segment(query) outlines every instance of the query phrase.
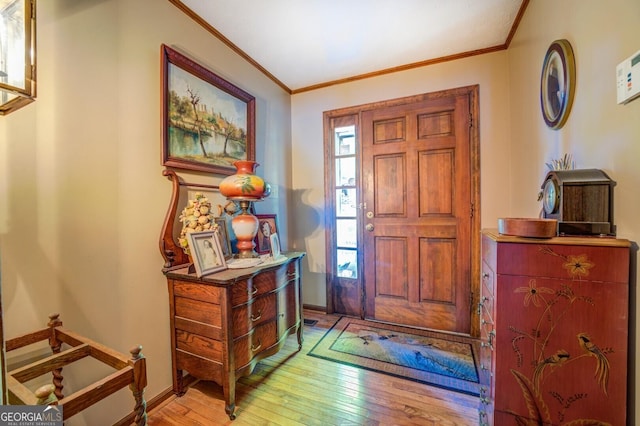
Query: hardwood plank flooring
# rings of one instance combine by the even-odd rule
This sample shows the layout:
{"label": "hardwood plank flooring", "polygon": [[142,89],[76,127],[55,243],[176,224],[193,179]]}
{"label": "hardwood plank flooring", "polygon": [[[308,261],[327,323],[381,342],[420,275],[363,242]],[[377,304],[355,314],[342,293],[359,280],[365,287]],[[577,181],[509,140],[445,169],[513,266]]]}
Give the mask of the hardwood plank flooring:
{"label": "hardwood plank flooring", "polygon": [[311,349],[340,317],[305,309],[305,318],[318,321],[314,326],[304,326],[304,345],[298,353],[296,336],[290,336],[285,346],[279,353],[260,362],[251,376],[238,380],[236,391],[237,419],[231,422],[224,410],[224,399],[221,387],[213,382],[199,381],[192,385],[182,397],[171,397],[149,413],[148,426],[198,425],[209,426],[220,425],[249,426],[262,425],[303,426],[354,425],[385,426],[390,425],[478,425],[478,398],[429,386],[411,381],[307,356]]}

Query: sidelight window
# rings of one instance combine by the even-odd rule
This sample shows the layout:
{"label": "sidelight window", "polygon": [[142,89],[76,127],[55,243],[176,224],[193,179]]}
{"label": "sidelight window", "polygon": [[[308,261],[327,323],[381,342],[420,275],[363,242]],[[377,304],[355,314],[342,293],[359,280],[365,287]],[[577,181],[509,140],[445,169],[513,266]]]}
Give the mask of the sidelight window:
{"label": "sidelight window", "polygon": [[335,150],[334,154],[335,168],[335,204],[336,208],[334,225],[336,248],[336,269],[335,274],[340,277],[358,279],[357,264],[358,252],[357,229],[357,204],[358,196],[356,184],[356,148],[355,125],[343,127],[335,128],[334,132]]}

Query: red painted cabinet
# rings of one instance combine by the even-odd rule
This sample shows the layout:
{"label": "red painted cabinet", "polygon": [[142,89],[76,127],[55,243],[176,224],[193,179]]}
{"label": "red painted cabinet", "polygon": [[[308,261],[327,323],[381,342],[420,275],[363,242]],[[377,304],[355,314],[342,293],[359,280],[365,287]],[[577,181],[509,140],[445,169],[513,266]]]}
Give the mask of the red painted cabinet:
{"label": "red painted cabinet", "polygon": [[481,323],[481,377],[480,424],[510,425],[626,424],[630,242],[622,239],[590,237],[560,237],[542,240],[503,236],[494,231],[484,231],[482,241],[482,291],[479,308]]}

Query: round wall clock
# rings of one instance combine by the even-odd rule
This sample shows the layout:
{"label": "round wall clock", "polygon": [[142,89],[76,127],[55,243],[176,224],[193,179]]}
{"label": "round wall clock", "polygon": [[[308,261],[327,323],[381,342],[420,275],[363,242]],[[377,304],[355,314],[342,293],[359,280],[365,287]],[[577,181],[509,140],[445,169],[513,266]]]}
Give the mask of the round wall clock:
{"label": "round wall clock", "polygon": [[558,129],[562,127],[566,121],[570,112],[573,100],[575,88],[575,61],[572,47],[567,40],[563,39],[554,41],[548,49],[543,63],[540,87],[540,99],[543,118],[548,126],[553,129]]}

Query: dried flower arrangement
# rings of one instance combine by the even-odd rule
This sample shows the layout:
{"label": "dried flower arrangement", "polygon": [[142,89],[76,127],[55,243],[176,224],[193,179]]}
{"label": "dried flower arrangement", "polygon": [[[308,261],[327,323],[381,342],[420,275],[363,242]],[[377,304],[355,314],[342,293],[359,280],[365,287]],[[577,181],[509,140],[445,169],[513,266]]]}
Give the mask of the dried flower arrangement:
{"label": "dried flower arrangement", "polygon": [[209,231],[216,231],[218,226],[214,220],[214,215],[212,214],[211,203],[205,195],[201,193],[196,193],[193,200],[189,200],[187,205],[182,211],[179,220],[183,225],[178,241],[179,244],[187,255],[191,255],[190,254],[187,238],[187,234],[192,232]]}
{"label": "dried flower arrangement", "polygon": [[575,169],[575,161],[573,161],[571,154],[565,153],[563,157],[559,159],[552,159],[550,163],[546,163],[546,166],[551,170],[571,170]]}

